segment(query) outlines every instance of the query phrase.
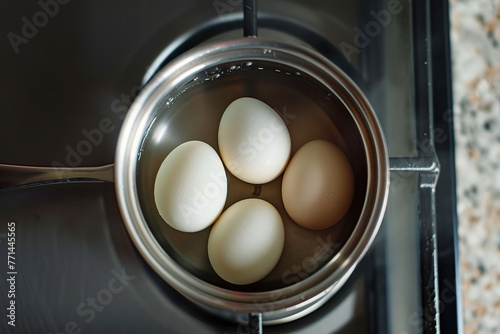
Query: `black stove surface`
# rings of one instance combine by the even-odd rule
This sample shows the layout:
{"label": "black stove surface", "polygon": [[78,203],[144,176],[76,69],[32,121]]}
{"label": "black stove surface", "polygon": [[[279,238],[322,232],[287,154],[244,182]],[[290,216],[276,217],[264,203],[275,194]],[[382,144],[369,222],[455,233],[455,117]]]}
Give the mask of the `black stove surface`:
{"label": "black stove surface", "polygon": [[[261,36],[296,40],[318,50],[347,72],[364,91],[376,111],[385,132],[393,170],[387,213],[375,243],[343,288],[323,306],[308,316],[288,324],[265,327],[264,333],[437,333],[443,325],[454,332],[457,325],[457,302],[440,298],[443,287],[455,293],[455,250],[456,244],[454,208],[453,135],[450,113],[450,99],[431,99],[436,96],[449,94],[449,52],[446,48],[447,21],[442,21],[447,9],[445,2],[433,1],[433,16],[429,16],[430,4],[396,0],[343,2],[301,1],[259,1],[259,23]],[[3,103],[0,126],[0,163],[58,167],[98,166],[112,163],[120,127],[128,107],[140,88],[160,66],[185,50],[208,39],[241,35],[241,0],[194,1],[96,1],[42,0],[25,2],[10,2],[1,15],[0,26],[5,37],[1,46],[0,85]],[[246,327],[221,320],[201,310],[175,291],[152,271],[131,243],[117,207],[113,183],[67,183],[0,192],[0,318],[0,329],[8,333],[247,333]],[[442,170],[437,189],[432,184],[438,174],[425,163],[437,163],[431,134],[436,128],[445,131],[446,139],[435,143]],[[373,14],[394,9],[387,24],[380,23]],[[369,22],[379,22],[380,31],[372,36],[366,30]],[[12,320],[10,305],[15,300],[15,327],[8,323]],[[8,243],[15,232],[15,249]],[[360,40],[360,29],[368,37]],[[7,258],[13,249],[15,260]],[[439,247],[436,253],[436,231]]]}

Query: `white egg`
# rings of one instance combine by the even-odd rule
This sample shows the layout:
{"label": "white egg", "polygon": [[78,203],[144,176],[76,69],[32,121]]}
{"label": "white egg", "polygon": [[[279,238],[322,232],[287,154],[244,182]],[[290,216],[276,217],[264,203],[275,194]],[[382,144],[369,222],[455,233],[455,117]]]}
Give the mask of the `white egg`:
{"label": "white egg", "polygon": [[225,204],[227,193],[227,179],[223,165],[216,151],[209,145],[200,141],[190,141],[180,145],[170,152],[161,164],[156,177],[154,188],[154,196],[156,205],[160,215],[171,227],[184,232],[197,232],[209,226],[218,218]]}
{"label": "white egg", "polygon": [[260,199],[245,199],[234,204],[226,210],[222,214],[213,226],[208,241],[208,254],[211,265],[219,276],[230,283],[241,285],[254,283],[269,274],[276,265],[283,251],[285,236],[284,226],[280,215],[273,205]]}
{"label": "white egg", "polygon": [[275,111],[265,103],[253,98],[243,97],[232,102],[226,109],[221,119],[218,132],[218,143],[222,159],[230,172],[238,178],[248,183],[261,184],[269,182],[276,178],[284,169],[290,156],[291,146],[290,135],[285,123]]}

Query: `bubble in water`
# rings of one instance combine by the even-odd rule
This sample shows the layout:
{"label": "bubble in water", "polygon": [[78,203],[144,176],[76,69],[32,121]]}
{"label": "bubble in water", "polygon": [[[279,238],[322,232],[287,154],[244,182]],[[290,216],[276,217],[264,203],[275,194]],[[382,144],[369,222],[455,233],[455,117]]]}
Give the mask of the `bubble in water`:
{"label": "bubble in water", "polygon": [[254,62],[248,61],[245,65],[247,66],[251,66],[253,63]]}
{"label": "bubble in water", "polygon": [[299,72],[295,72],[295,75],[300,76],[302,74]]}
{"label": "bubble in water", "polygon": [[209,70],[208,72],[206,71],[204,72],[208,75],[213,75],[219,72],[220,71],[219,67],[216,66],[216,67]]}
{"label": "bubble in water", "polygon": [[272,50],[268,49],[263,49],[263,54],[268,54],[272,53]]}
{"label": "bubble in water", "polygon": [[236,65],[232,65],[231,67],[230,65],[230,70],[234,70],[238,67]]}

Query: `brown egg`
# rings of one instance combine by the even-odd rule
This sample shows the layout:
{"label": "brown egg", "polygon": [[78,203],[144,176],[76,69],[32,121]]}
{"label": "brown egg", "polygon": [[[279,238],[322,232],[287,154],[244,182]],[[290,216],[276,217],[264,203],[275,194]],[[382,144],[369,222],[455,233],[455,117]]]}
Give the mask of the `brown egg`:
{"label": "brown egg", "polygon": [[333,226],[346,214],[352,201],[354,193],[354,177],[352,168],[344,152],[331,142],[324,140],[314,140],[304,145],[295,153],[285,171],[282,186],[282,196],[284,205],[288,214],[297,224],[312,230],[320,230]]}

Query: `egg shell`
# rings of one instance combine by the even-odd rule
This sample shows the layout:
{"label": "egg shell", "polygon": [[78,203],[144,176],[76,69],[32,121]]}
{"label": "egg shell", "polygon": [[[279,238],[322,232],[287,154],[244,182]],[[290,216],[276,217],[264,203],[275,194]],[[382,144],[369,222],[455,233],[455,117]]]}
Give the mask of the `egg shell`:
{"label": "egg shell", "polygon": [[156,206],[160,215],[171,227],[184,232],[196,232],[204,229],[209,226],[218,218],[225,204],[227,193],[227,179],[223,164],[215,150],[209,145],[200,141],[189,141],[180,145],[170,152],[162,163],[157,173],[154,188],[154,195]]}
{"label": "egg shell", "polygon": [[256,184],[268,183],[282,173],[290,157],[291,145],[290,135],[285,123],[277,113],[269,106],[263,102],[253,98],[243,97],[232,102],[226,109],[220,121],[218,133],[218,144],[222,159],[230,172],[238,178],[246,182]]}
{"label": "egg shell", "polygon": [[254,283],[269,274],[279,261],[284,246],[285,234],[283,222],[279,213],[274,206],[264,200],[256,199],[245,199],[234,204],[224,211],[211,230],[208,242],[208,254],[211,265],[217,274],[223,279],[231,283],[241,285]]}
{"label": "egg shell", "polygon": [[352,168],[348,159],[342,150],[332,143],[325,140],[314,140],[301,147],[292,158],[285,171],[282,183],[282,197],[286,212],[297,224],[312,230],[320,230],[333,226],[345,215],[351,204],[354,194],[354,177]]}

